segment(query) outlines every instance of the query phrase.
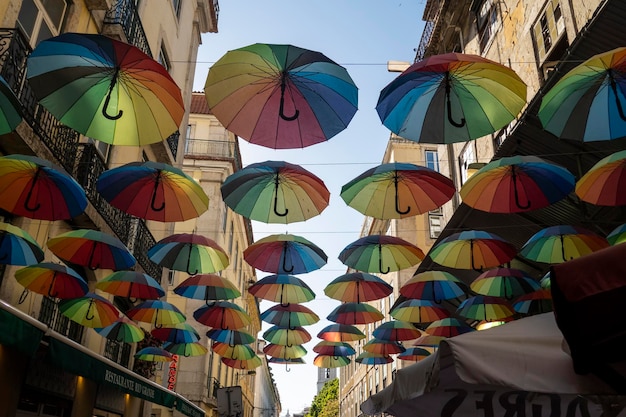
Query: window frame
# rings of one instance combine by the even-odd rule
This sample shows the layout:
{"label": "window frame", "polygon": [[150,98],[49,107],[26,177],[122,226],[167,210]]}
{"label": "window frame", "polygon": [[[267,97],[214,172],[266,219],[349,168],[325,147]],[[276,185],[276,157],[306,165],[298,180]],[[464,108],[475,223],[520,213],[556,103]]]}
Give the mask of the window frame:
{"label": "window frame", "polygon": [[[547,0],[537,17],[536,21],[533,23],[531,33],[538,61],[541,66],[544,63],[566,32],[563,12],[560,0]],[[545,28],[543,23],[545,20]]]}
{"label": "window frame", "polygon": [[53,21],[48,12],[45,4],[43,4],[41,0],[30,0],[37,10],[37,16],[35,17],[31,34],[26,30],[19,19],[19,14],[21,14],[23,3],[20,9],[16,23],[19,28],[28,40],[30,45],[34,48],[44,39],[40,38],[42,26],[44,24],[53,36],[58,36],[61,32],[69,11],[69,5],[68,0],[57,0],[64,6],[59,18],[58,25]]}

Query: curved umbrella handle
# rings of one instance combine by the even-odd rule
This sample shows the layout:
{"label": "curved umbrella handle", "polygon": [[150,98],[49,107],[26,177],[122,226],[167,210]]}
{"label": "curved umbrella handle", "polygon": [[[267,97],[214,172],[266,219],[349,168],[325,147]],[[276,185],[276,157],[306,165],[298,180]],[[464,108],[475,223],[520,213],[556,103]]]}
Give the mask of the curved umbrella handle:
{"label": "curved umbrella handle", "polygon": [[[52,293],[53,287],[55,283],[57,272],[55,271],[52,278],[48,291],[48,296],[52,298],[56,298],[58,295],[58,291],[53,294]],[[87,319],[90,320],[92,319]]]}
{"label": "curved umbrella handle", "polygon": [[276,173],[275,182],[274,205],[273,210],[276,215],[282,217],[286,216],[288,214],[288,210],[285,206],[285,211],[281,213],[280,212],[279,213],[277,208],[278,200],[278,194],[280,178],[279,179],[279,174],[278,172]]}
{"label": "curved umbrella handle", "polygon": [[32,197],[33,191],[41,171],[41,168],[37,168],[37,169],[33,178],[30,184],[30,187],[26,196],[26,198],[23,204],[25,209],[28,211],[33,212],[37,211],[41,207],[40,203],[38,203],[33,207],[29,206],[30,201]]}
{"label": "curved umbrella handle", "polygon": [[476,268],[475,264],[473,247],[474,241],[472,238],[470,241],[470,250],[471,266],[473,270],[477,271],[481,271],[483,270],[483,266],[481,264],[480,268]]}
{"label": "curved umbrella handle", "polygon": [[[193,248],[193,245],[190,243],[186,243],[186,245],[189,245],[189,253],[187,261],[186,272],[190,275],[194,275],[198,274],[199,270],[197,267],[194,272],[190,270],[191,256],[191,252]],[[207,291],[208,293],[208,289],[207,287]]]}
{"label": "curved umbrella handle", "polygon": [[92,320],[96,317],[95,316],[92,311],[91,316],[90,315],[91,309],[93,305],[93,299],[91,299],[87,310],[85,314],[85,319],[88,320]]}
{"label": "curved umbrella handle", "polygon": [[188,352],[188,347],[186,344],[184,349],[183,356],[185,357],[189,357],[191,356],[191,352]]}
{"label": "curved umbrella handle", "polygon": [[285,365],[285,370],[286,372],[290,372],[291,369],[289,368],[287,362]]}
{"label": "curved umbrella handle", "polygon": [[286,241],[283,245],[282,267],[282,270],[287,273],[291,273],[294,269],[294,264],[293,266],[293,262],[289,269],[287,266],[286,262],[287,260],[287,244]]}
{"label": "curved umbrella handle", "polygon": [[155,205],[156,201],[156,196],[160,182],[161,178],[161,175],[162,171],[158,169],[158,173],[156,177],[153,191],[151,201],[151,209],[155,211],[162,211],[165,207],[165,198],[163,201],[160,207],[156,207]]}
{"label": "curved umbrella handle", "polygon": [[111,81],[108,92],[103,105],[102,112],[104,117],[110,120],[116,120],[122,117],[123,112],[124,111],[120,110],[117,115],[111,116],[113,115],[108,114],[107,110],[113,90],[118,78],[120,67],[116,67],[116,68]]}
{"label": "curved umbrella handle", "polygon": [[515,166],[511,166],[511,172],[513,184],[515,201],[516,206],[521,209],[528,209],[531,205],[530,199],[526,195],[526,201],[527,199],[526,205],[521,205],[519,198],[519,194],[517,185],[517,176]]}
{"label": "curved umbrella handle", "polygon": [[618,95],[615,79],[614,78],[612,69],[608,69],[607,72],[609,77],[610,83],[611,88],[615,96],[616,105],[618,112],[619,115],[622,120],[626,121],[626,116],[623,109],[621,102]]}
{"label": "curved umbrella handle", "polygon": [[445,81],[445,94],[446,98],[447,116],[449,123],[458,128],[465,126],[466,122],[465,118],[462,118],[460,122],[456,122],[452,117],[451,101],[450,96],[450,85],[449,72],[446,72]]}
{"label": "curved umbrella handle", "polygon": [[386,270],[387,271],[383,271],[383,267],[382,250],[382,246],[383,245],[379,244],[379,272],[382,274],[386,274],[390,272],[390,267],[388,266]]}
{"label": "curved umbrella handle", "polygon": [[395,209],[398,214],[406,214],[410,212],[411,208],[410,206],[407,206],[407,209],[402,211],[399,207],[399,203],[398,184],[398,180],[399,180],[397,171],[396,169],[394,176],[395,197]]}
{"label": "curved umbrella handle", "polygon": [[299,111],[297,108],[292,116],[286,116],[284,113],[284,97],[286,86],[286,80],[287,72],[283,70],[281,77],[281,93],[279,109],[279,115],[283,120],[287,121],[291,121],[296,120],[299,116]]}
{"label": "curved umbrella handle", "polygon": [[18,304],[23,304],[26,299],[29,293],[29,290],[26,288],[25,288],[20,296],[18,300]]}
{"label": "curved umbrella handle", "polygon": [[101,267],[99,263],[94,266],[92,264],[94,256],[97,243],[94,240],[90,254],[90,257],[87,264],[89,269],[91,270],[95,270]]}
{"label": "curved umbrella handle", "polygon": [[562,257],[564,262],[570,260],[575,259],[572,257],[569,259],[568,260],[565,254],[565,249],[564,244],[565,246],[564,237],[561,233],[560,237],[561,245],[561,249]]}

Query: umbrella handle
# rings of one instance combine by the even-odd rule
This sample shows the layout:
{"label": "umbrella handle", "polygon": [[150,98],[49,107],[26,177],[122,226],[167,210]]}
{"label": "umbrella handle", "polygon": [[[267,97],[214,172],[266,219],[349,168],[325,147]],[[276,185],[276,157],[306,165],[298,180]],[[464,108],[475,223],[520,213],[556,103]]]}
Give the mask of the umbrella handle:
{"label": "umbrella handle", "polygon": [[93,244],[89,259],[88,264],[89,269],[93,271],[101,267],[99,263],[95,266],[92,266],[92,263],[94,256],[97,243],[94,240]]}
{"label": "umbrella handle", "polygon": [[56,279],[57,272],[55,271],[52,278],[48,291],[48,296],[52,298],[56,298],[58,296],[58,292],[52,294],[52,290]]}
{"label": "umbrella handle", "polygon": [[23,304],[26,299],[29,293],[29,290],[26,288],[25,288],[19,298],[18,303],[19,304]]}
{"label": "umbrella handle", "polygon": [[279,115],[283,120],[287,121],[291,121],[296,120],[299,116],[299,111],[297,108],[292,116],[286,116],[284,113],[284,97],[286,85],[286,77],[287,73],[283,70],[281,77],[281,93],[279,109]]}
{"label": "umbrella handle", "polygon": [[37,181],[41,171],[41,168],[37,168],[37,170],[30,184],[30,187],[26,196],[26,198],[23,204],[24,208],[29,211],[32,212],[38,211],[41,206],[40,203],[35,203],[37,204],[33,207],[29,206],[30,200],[31,200],[35,185]]}
{"label": "umbrella handle", "polygon": [[291,369],[289,368],[287,362],[285,365],[285,370],[286,372],[290,372]]}
{"label": "umbrella handle", "polygon": [[162,171],[160,170],[159,169],[158,173],[157,177],[156,177],[153,191],[151,201],[151,209],[158,212],[158,211],[162,211],[165,207],[165,198],[163,201],[160,207],[156,207],[155,205],[156,201],[156,196],[160,181]]}
{"label": "umbrella handle", "polygon": [[285,211],[281,213],[277,211],[279,210],[277,208],[278,200],[279,180],[279,174],[278,172],[276,173],[275,182],[274,205],[273,210],[276,215],[282,217],[286,216],[288,214],[288,210],[285,206]]}
{"label": "umbrella handle", "polygon": [[513,184],[514,192],[515,203],[518,208],[523,209],[528,209],[531,205],[530,198],[529,200],[527,195],[526,201],[527,199],[526,205],[521,205],[519,198],[519,194],[517,184],[517,176],[515,166],[511,166],[511,172]]}
{"label": "umbrella handle", "polygon": [[107,109],[109,104],[112,92],[117,80],[120,68],[116,66],[115,72],[113,75],[109,88],[108,92],[103,105],[102,112],[104,117],[110,120],[116,120],[122,117],[123,111],[119,110],[118,114],[113,116],[107,113]]}
{"label": "umbrella handle", "polygon": [[477,271],[481,271],[483,270],[483,266],[481,264],[480,268],[476,268],[474,257],[473,248],[474,239],[470,240],[470,250],[471,266],[473,270]]}
{"label": "umbrella handle", "polygon": [[379,244],[379,272],[382,274],[386,274],[390,272],[390,267],[388,266],[386,271],[383,271],[382,249],[382,245]]}
{"label": "umbrella handle", "polygon": [[294,267],[293,262],[289,269],[288,270],[286,262],[287,258],[287,247],[286,242],[283,246],[282,268],[284,272],[289,273],[291,273],[294,269]]}
{"label": "umbrella handle", "polygon": [[398,184],[398,176],[397,171],[396,169],[394,176],[395,197],[395,209],[398,214],[406,214],[410,212],[411,208],[410,206],[407,206],[407,209],[402,211],[399,207],[399,203]]}
{"label": "umbrella handle", "polygon": [[445,83],[446,106],[447,108],[447,116],[449,123],[458,128],[465,126],[466,122],[465,118],[461,118],[461,122],[457,122],[452,118],[452,114],[450,94],[450,85],[449,72],[446,72]]}
{"label": "umbrella handle", "polygon": [[[564,262],[568,260],[565,254],[565,249],[564,244],[565,244],[564,240],[564,236],[562,235],[560,235],[561,246],[561,250],[562,256]],[[570,260],[575,258],[571,257]]]}
{"label": "umbrella handle", "polygon": [[85,319],[88,320],[92,320],[96,317],[95,316],[92,312],[90,317],[89,315],[93,304],[93,299],[91,299],[87,310],[85,314]]}
{"label": "umbrella handle", "polygon": [[609,76],[610,84],[611,87],[615,96],[616,105],[618,112],[619,115],[622,120],[626,121],[626,116],[624,113],[622,105],[617,92],[617,89],[613,74],[612,69],[608,69],[607,71]]}
{"label": "umbrella handle", "polygon": [[187,349],[189,347],[185,346],[183,356],[185,357],[189,357],[191,356],[191,352],[188,352]]}

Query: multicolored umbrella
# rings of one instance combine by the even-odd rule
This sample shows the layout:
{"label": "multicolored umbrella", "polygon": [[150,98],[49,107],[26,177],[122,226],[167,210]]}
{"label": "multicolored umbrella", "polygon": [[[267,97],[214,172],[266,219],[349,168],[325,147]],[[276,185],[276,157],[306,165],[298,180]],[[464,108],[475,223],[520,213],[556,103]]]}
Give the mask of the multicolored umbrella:
{"label": "multicolored umbrella", "polygon": [[523,246],[519,253],[523,257],[537,262],[541,262],[551,264],[557,264],[589,254],[609,246],[608,241],[603,237],[589,230],[578,226],[564,225],[558,225],[545,228],[534,234]]}
{"label": "multicolored umbrella", "polygon": [[384,315],[376,308],[366,303],[362,303],[346,302],[348,303],[343,303],[336,307],[327,317],[328,320],[341,324],[349,325],[373,323],[383,319]]}
{"label": "multicolored umbrella", "polygon": [[399,342],[395,341],[391,341],[374,338],[370,340],[363,346],[363,350],[370,353],[385,355],[397,354],[400,353],[405,352],[406,349]]}
{"label": "multicolored umbrella", "polygon": [[174,360],[173,354],[162,348],[156,347],[146,347],[141,349],[135,353],[134,357],[139,360],[154,362],[170,362]]}
{"label": "multicolored umbrella", "polygon": [[301,345],[311,341],[311,334],[302,326],[296,326],[292,328],[288,327],[272,326],[263,333],[263,338],[273,344],[286,346]]}
{"label": "multicolored umbrella", "polygon": [[25,266],[35,264],[44,260],[44,252],[37,242],[29,233],[22,229],[7,223],[0,222],[0,264]]}
{"label": "multicolored umbrella", "polygon": [[212,339],[216,342],[226,343],[230,345],[241,344],[251,344],[256,340],[255,337],[246,331],[242,330],[214,329],[210,329],[206,334],[208,338]]}
{"label": "multicolored umbrella", "polygon": [[187,357],[196,356],[201,356],[207,353],[208,350],[205,346],[198,342],[182,343],[174,343],[168,342],[164,344],[164,349],[170,353],[178,355]]}
{"label": "multicolored umbrella", "polygon": [[465,295],[465,284],[453,275],[444,271],[433,271],[426,271],[416,274],[400,288],[400,293],[405,297],[412,299],[419,299],[432,301],[438,303],[444,300],[459,298]]}
{"label": "multicolored umbrella", "polygon": [[523,271],[515,268],[493,268],[482,273],[471,282],[470,287],[473,291],[480,295],[485,295],[504,298],[509,300],[540,289],[539,282]]}
{"label": "multicolored umbrella", "polygon": [[168,327],[155,328],[151,330],[151,335],[162,342],[167,342],[177,344],[183,344],[197,342],[200,340],[200,335],[194,327],[184,321],[183,323],[172,324],[167,326]]}
{"label": "multicolored umbrella", "polygon": [[342,199],[350,206],[367,216],[382,219],[397,219],[413,216],[437,209],[450,200],[457,190],[451,180],[438,172],[426,167],[408,163],[393,162],[380,165],[366,171],[343,186],[341,192]]}
{"label": "multicolored umbrella", "polygon": [[60,167],[38,157],[27,155],[14,154],[0,157],[0,208],[15,215],[42,220],[68,220],[81,214],[87,206],[87,199],[83,188],[68,174]]}
{"label": "multicolored umbrella", "polygon": [[309,308],[299,304],[295,304],[283,305],[277,304],[264,311],[260,316],[261,320],[274,325],[291,329],[294,329],[299,326],[305,326],[314,324],[319,321],[319,316]]}
{"label": "multicolored umbrella", "polygon": [[313,347],[313,351],[320,355],[337,356],[350,356],[356,354],[355,349],[349,344],[345,342],[334,342],[322,340]]}
{"label": "multicolored umbrella", "polygon": [[624,100],[626,84],[626,48],[622,47],[593,56],[567,73],[543,96],[538,116],[546,130],[561,138],[570,139],[586,142],[591,141],[610,140],[626,136],[626,115],[624,111],[626,104]]}
{"label": "multicolored umbrella", "polygon": [[482,231],[470,230],[453,234],[443,239],[429,251],[429,255],[433,261],[441,265],[452,268],[482,270],[488,268],[492,268],[509,262],[514,258],[517,253],[517,249],[512,244],[495,234]]}
{"label": "multicolored umbrella", "polygon": [[469,297],[460,304],[456,311],[460,316],[471,319],[485,321],[496,321],[505,319],[515,315],[515,311],[510,302],[500,297],[497,297],[485,295],[477,295],[475,296]]}
{"label": "multicolored umbrella", "polygon": [[250,245],[244,251],[244,258],[248,264],[260,270],[276,274],[299,274],[313,271],[318,269],[327,263],[327,255],[317,246],[303,237],[289,234],[278,234],[265,237]]}
{"label": "multicolored umbrella", "polygon": [[111,340],[127,343],[135,343],[145,339],[145,334],[141,327],[140,327],[134,322],[123,315],[122,315],[113,323],[103,328],[93,328],[99,335]]}
{"label": "multicolored umbrella", "polygon": [[[439,336],[423,333],[423,335],[418,338],[414,341],[413,346],[416,347],[437,348],[442,340],[448,338],[444,336]],[[431,331],[436,332],[436,329],[440,326],[445,326],[444,322],[448,319],[441,319],[445,321],[438,321],[438,323],[429,330],[426,331]],[[474,330],[468,326],[470,331]],[[434,321],[431,326],[436,323]]]}
{"label": "multicolored umbrella", "polygon": [[251,319],[247,312],[237,304],[227,301],[219,301],[206,305],[194,311],[193,315],[194,319],[200,323],[213,328],[224,330],[239,330],[245,327],[251,323]]}
{"label": "multicolored umbrella", "polygon": [[357,303],[378,300],[388,296],[393,292],[393,287],[385,281],[374,275],[366,273],[357,272],[342,275],[331,281],[324,289],[324,293],[331,298],[344,302],[355,302]]}
{"label": "multicolored umbrella", "polygon": [[433,353],[428,350],[423,348],[417,347],[407,347],[405,351],[397,355],[397,359],[409,361],[419,361],[431,355]]}
{"label": "multicolored umbrella", "polygon": [[263,278],[256,282],[248,288],[248,292],[258,298],[283,304],[308,302],[315,298],[315,294],[309,286],[301,279],[290,275],[283,274],[281,275],[270,275]]}
{"label": "multicolored umbrella", "polygon": [[551,278],[550,280],[551,272],[549,271],[547,272],[546,272],[542,278],[541,277],[540,284],[542,289],[551,289]]}
{"label": "multicolored umbrella", "polygon": [[608,234],[606,238],[610,245],[616,245],[621,243],[626,242],[626,223],[619,226],[614,229]]}
{"label": "multicolored umbrella", "polygon": [[575,189],[575,177],[565,168],[549,162],[535,156],[513,156],[503,158],[490,162],[469,178],[460,189],[460,195],[464,203],[472,208],[491,213],[520,213],[544,208],[566,197]]}
{"label": "multicolored umbrella", "polygon": [[332,342],[351,342],[363,339],[366,337],[364,333],[355,326],[337,323],[333,323],[323,328],[316,336],[321,339]]}
{"label": "multicolored umbrella", "polygon": [[417,264],[423,260],[425,256],[421,249],[409,242],[398,237],[381,235],[369,235],[355,241],[346,246],[341,252],[338,257],[341,262],[350,267],[360,271],[385,274],[393,271],[397,271],[411,267]]}
{"label": "multicolored umbrella", "polygon": [[126,315],[130,318],[134,320],[153,324],[157,328],[181,323],[185,321],[186,319],[185,315],[174,305],[165,301],[157,300],[147,300],[126,311]]}
{"label": "multicolored umbrella", "polygon": [[329,205],[330,193],[321,179],[301,166],[282,161],[266,161],[249,165],[227,177],[221,186],[221,191],[224,202],[234,211],[250,219],[268,223],[281,223],[285,224],[307,220],[320,214]]}
{"label": "multicolored umbrella", "polygon": [[229,265],[229,259],[226,253],[215,241],[204,236],[193,233],[181,233],[172,235],[160,240],[148,250],[148,256],[151,261],[161,266],[175,270],[185,272],[191,275],[200,274],[211,273],[223,270]]}
{"label": "multicolored umbrella", "polygon": [[436,304],[432,301],[421,299],[408,299],[400,303],[390,311],[390,315],[397,320],[412,323],[430,323],[445,318],[450,317],[448,310],[441,306]]}
{"label": "multicolored umbrella", "polygon": [[40,103],[61,122],[86,136],[115,145],[143,146],[164,140],[178,130],[184,115],[184,105],[180,89],[163,66],[134,46],[102,35],[71,33],[66,33],[41,41],[27,59],[27,74],[29,83]]}
{"label": "multicolored umbrella", "polygon": [[21,110],[21,104],[4,78],[0,75],[0,135],[12,132],[20,123],[22,119]]}
{"label": "multicolored umbrella", "polygon": [[410,323],[402,321],[394,320],[382,323],[373,330],[372,334],[374,338],[387,341],[400,341],[416,339],[422,335],[422,332]]}
{"label": "multicolored umbrella", "polygon": [[346,356],[323,355],[319,354],[314,359],[313,364],[318,367],[323,368],[336,368],[345,366],[350,364],[351,360]]}
{"label": "multicolored umbrella", "polygon": [[579,198],[584,201],[595,205],[604,206],[621,206],[626,205],[626,198],[622,190],[624,182],[626,181],[626,151],[618,151],[600,160],[576,182],[575,191]]}
{"label": "multicolored umbrella", "polygon": [[229,51],[210,68],[204,89],[210,110],[226,129],[254,144],[276,149],[302,148],[328,140],[345,129],[357,110],[358,91],[347,71],[341,66],[320,53],[290,45],[263,44],[259,43]]}
{"label": "multicolored umbrella", "polygon": [[249,346],[245,344],[239,344],[231,345],[227,343],[213,342],[212,346],[212,350],[219,355],[229,359],[240,360],[248,360],[256,356],[256,354],[253,349]]}
{"label": "multicolored umbrella", "polygon": [[271,357],[269,358],[268,359],[268,363],[279,364],[285,364],[287,372],[291,371],[288,367],[289,364],[303,364],[305,363],[304,358],[292,358],[288,359]]}
{"label": "multicolored umbrella", "polygon": [[165,292],[159,283],[153,278],[146,274],[136,271],[117,271],[105,277],[96,283],[96,288],[108,293],[115,295],[132,299],[154,300],[164,296]]}
{"label": "multicolored umbrella", "polygon": [[248,370],[256,368],[262,365],[262,361],[260,357],[256,354],[251,358],[246,360],[234,359],[223,357],[221,358],[221,362],[225,364],[226,366],[237,369],[246,369]]}
{"label": "multicolored umbrella", "polygon": [[86,280],[71,268],[61,265],[47,262],[43,262],[15,270],[15,277],[18,283],[26,287],[19,300],[20,305],[24,301],[29,291],[33,291],[39,294],[54,298],[65,299],[69,299],[81,297],[86,295],[88,291],[88,286]]}
{"label": "multicolored umbrella", "polygon": [[83,326],[93,328],[104,328],[116,322],[120,316],[120,311],[108,300],[94,293],[90,292],[81,297],[61,300],[58,305],[59,311],[71,320]]}
{"label": "multicolored umbrella", "polygon": [[[474,331],[476,330],[466,323],[456,318],[445,318],[434,322],[427,326],[425,330],[428,335],[437,337],[448,338]],[[415,344],[416,346],[420,343],[425,346],[425,341],[421,341],[418,339]],[[441,340],[437,341],[437,347],[439,342]]]}
{"label": "multicolored umbrella", "polygon": [[536,291],[523,295],[514,300],[513,307],[516,312],[522,314],[539,314],[551,311],[553,311],[552,295],[550,289],[541,289]]}
{"label": "multicolored umbrella", "polygon": [[384,88],[380,94],[376,109],[383,124],[399,136],[416,142],[441,144],[467,141],[490,134],[505,126],[514,119],[526,104],[527,87],[517,74],[508,67],[477,55],[453,53],[430,56],[412,65]]}
{"label": "multicolored umbrella", "polygon": [[389,363],[393,362],[393,358],[389,355],[381,354],[367,352],[363,352],[355,358],[355,362],[365,365],[380,365]]}
{"label": "multicolored umbrella", "polygon": [[173,289],[174,293],[187,298],[203,300],[208,304],[212,301],[234,299],[242,295],[234,283],[227,279],[218,275],[210,274],[194,275],[186,279]]}
{"label": "multicolored umbrella", "polygon": [[284,359],[301,358],[307,354],[307,350],[303,346],[299,345],[293,345],[291,346],[275,344],[270,343],[263,347],[263,352],[267,355]]}

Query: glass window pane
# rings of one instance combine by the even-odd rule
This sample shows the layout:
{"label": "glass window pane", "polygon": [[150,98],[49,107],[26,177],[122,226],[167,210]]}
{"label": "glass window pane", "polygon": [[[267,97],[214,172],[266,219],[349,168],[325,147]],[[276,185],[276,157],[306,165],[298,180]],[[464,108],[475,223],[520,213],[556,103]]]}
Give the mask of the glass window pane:
{"label": "glass window pane", "polygon": [[65,0],[40,0],[47,14],[51,21],[55,26],[58,32],[59,28],[60,29],[65,13],[67,5]]}
{"label": "glass window pane", "polygon": [[37,35],[36,41],[35,43],[35,47],[42,41],[50,38],[54,36],[54,34],[50,28],[48,26],[45,20],[43,20],[40,27],[39,32]]}
{"label": "glass window pane", "polygon": [[33,32],[38,15],[38,11],[37,7],[32,0],[24,0],[18,16],[18,22],[20,26],[29,39],[32,37]]}

